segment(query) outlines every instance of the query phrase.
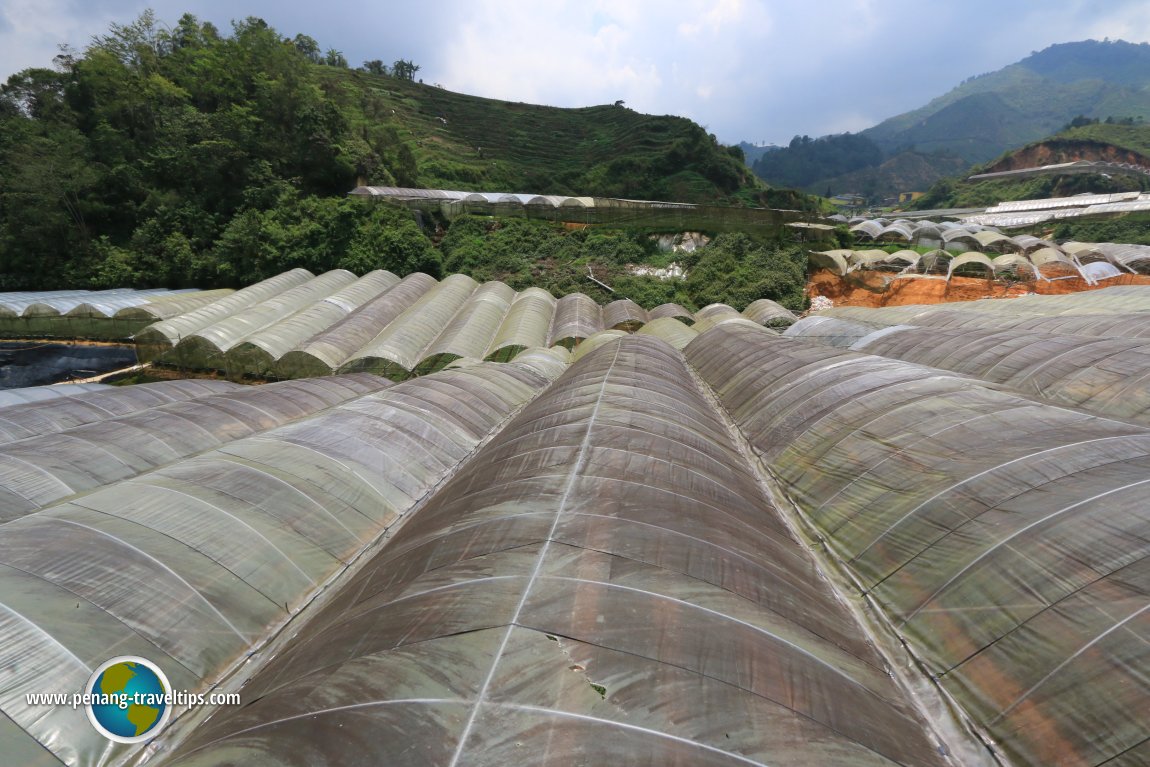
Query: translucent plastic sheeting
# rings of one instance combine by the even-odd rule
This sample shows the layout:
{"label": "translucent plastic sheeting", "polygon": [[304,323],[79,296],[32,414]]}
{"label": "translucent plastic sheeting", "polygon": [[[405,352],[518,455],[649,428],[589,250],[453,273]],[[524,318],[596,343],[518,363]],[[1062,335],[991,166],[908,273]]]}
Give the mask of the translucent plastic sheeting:
{"label": "translucent plastic sheeting", "polygon": [[1114,265],[1107,262],[1094,262],[1080,265],[1080,270],[1084,278],[1091,282],[1095,283],[1122,276],[1126,273]]}
{"label": "translucent plastic sheeting", "polygon": [[99,663],[115,655],[136,654],[157,662],[175,688],[202,691],[236,666],[290,616],[300,611],[328,581],[401,517],[474,450],[475,446],[545,385],[547,380],[518,366],[489,364],[444,372],[355,399],[314,416],[79,496],[0,526],[0,643],[10,661],[0,668],[0,708],[10,724],[0,727],[0,754],[27,753],[39,743],[60,762],[83,767],[121,762],[136,747],[112,745],[87,724],[83,708],[27,706],[25,692],[75,692]]}
{"label": "translucent plastic sheeting", "polygon": [[399,277],[383,269],[369,273],[331,294],[315,301],[308,306],[246,337],[244,341],[235,345],[226,352],[229,371],[264,376],[275,371],[281,358],[308,340],[346,317],[351,312],[388,290],[399,282]]}
{"label": "translucent plastic sheeting", "polygon": [[1048,279],[1056,279],[1062,277],[1079,277],[1083,276],[1078,266],[1074,261],[1059,250],[1048,248],[1043,248],[1029,254],[1029,259],[1035,266],[1040,275]]}
{"label": "translucent plastic sheeting", "polygon": [[79,296],[81,301],[86,297],[91,296],[93,292],[84,290],[63,290],[61,291],[24,292],[7,292],[0,295],[0,317],[7,318],[19,317],[25,308],[32,304],[49,298],[60,297]]}
{"label": "translucent plastic sheeting", "polygon": [[242,310],[303,284],[315,276],[305,269],[294,269],[223,297],[207,305],[149,326],[135,336],[140,361],[149,361],[171,350],[181,340],[201,329],[218,322]]}
{"label": "translucent plastic sheeting", "polygon": [[993,273],[996,277],[1013,275],[1020,279],[1028,280],[1037,278],[1041,276],[1036,266],[1025,256],[1021,254],[1006,254],[994,257],[991,262]]}
{"label": "translucent plastic sheeting", "polygon": [[740,327],[720,327],[696,340],[685,352],[796,503],[940,683],[1012,764],[1144,764],[1150,733],[1150,439],[1150,429],[1029,400],[985,384],[902,362],[756,335]]}
{"label": "translucent plastic sheeting", "polygon": [[459,274],[453,274],[437,284],[425,293],[402,314],[390,323],[373,339],[341,365],[340,372],[366,371],[400,380],[409,376],[420,360],[422,352],[452,320],[479,286],[472,278]]}
{"label": "translucent plastic sheeting", "polygon": [[88,292],[68,295],[56,295],[48,294],[24,304],[21,314],[22,317],[57,316],[66,314],[81,305],[105,302],[109,305],[118,303],[122,304],[145,303],[156,296],[163,295],[172,292],[165,289],[147,289],[143,290],[113,289],[114,290]]}
{"label": "translucent plastic sheeting", "polygon": [[695,315],[680,305],[673,303],[666,303],[655,307],[648,314],[650,322],[652,321],[666,317],[677,319],[688,325],[693,324]]}
{"label": "translucent plastic sheeting", "polygon": [[0,446],[0,524],[65,498],[144,473],[186,458],[286,424],[383,387],[381,379],[362,374],[358,377],[334,377],[266,385],[151,408],[140,412],[33,437]]}
{"label": "translucent plastic sheeting", "polygon": [[914,237],[914,231],[917,228],[905,221],[896,221],[882,229],[876,238],[886,242],[902,242],[909,243]]}
{"label": "translucent plastic sheeting", "polygon": [[325,299],[356,281],[355,274],[341,269],[327,272],[303,284],[286,291],[202,329],[184,338],[175,346],[174,357],[179,364],[200,369],[215,368],[224,369],[227,353],[241,343]]}
{"label": "translucent plastic sheeting", "polygon": [[992,259],[980,252],[967,252],[953,258],[949,263],[947,274],[948,279],[957,276],[993,278],[994,272]]}
{"label": "translucent plastic sheeting", "polygon": [[485,358],[504,362],[528,348],[546,346],[555,309],[556,300],[552,294],[540,288],[532,287],[517,293],[486,351]]}
{"label": "translucent plastic sheeting", "polygon": [[903,327],[863,339],[852,348],[858,351],[945,369],[1003,385],[1028,396],[1039,397],[1055,404],[1078,407],[1106,416],[1150,425],[1150,341],[1126,338],[1088,338],[1035,333],[1016,330],[1000,331],[971,329],[953,330],[929,328]]}
{"label": "translucent plastic sheeting", "polygon": [[413,273],[403,278],[398,284],[366,303],[326,330],[318,331],[298,348],[283,355],[278,362],[276,370],[280,377],[288,378],[330,375],[354,354],[374,339],[391,323],[438,283],[434,278],[422,273]]}
{"label": "translucent plastic sheeting", "polygon": [[[56,432],[82,425],[133,414],[149,408],[223,393],[244,390],[240,385],[222,381],[198,380],[182,380],[123,387],[102,387],[98,390],[64,398],[45,397],[0,408],[0,444]],[[31,390],[10,390],[0,395],[22,391],[51,391],[89,384],[72,384],[49,387],[37,387]]]}
{"label": "translucent plastic sheeting", "polygon": [[110,318],[122,309],[146,305],[156,300],[161,300],[171,297],[181,298],[196,295],[195,291],[187,289],[181,289],[172,291],[135,291],[129,294],[117,294],[110,296],[90,298],[63,313],[68,316],[81,317]]}
{"label": "translucent plastic sheeting", "polygon": [[992,252],[1001,254],[1020,250],[1020,246],[1016,243],[1008,236],[999,232],[986,230],[976,232],[972,235],[979,244],[979,250],[985,252]]}
{"label": "translucent plastic sheeting", "polygon": [[440,765],[575,764],[779,765],[784,764],[935,765],[945,763],[918,716],[887,673],[883,661],[770,505],[725,425],[673,349],[655,338],[629,335],[588,354],[510,423],[422,508],[300,631],[293,642],[255,672],[243,692],[246,705],[209,719],[176,748],[169,763],[181,767],[227,763]]}
{"label": "translucent plastic sheeting", "polygon": [[651,321],[638,330],[638,334],[655,336],[665,341],[678,350],[682,349],[699,334],[695,329],[672,317],[663,317]]}
{"label": "translucent plastic sheeting", "polygon": [[647,311],[630,299],[625,298],[610,302],[604,306],[602,312],[604,329],[614,329],[632,332],[637,330],[650,319]]}
{"label": "translucent plastic sheeting", "polygon": [[803,318],[782,332],[784,336],[791,337],[835,347],[846,348],[875,331],[876,327],[871,324],[816,315]]}
{"label": "translucent plastic sheeting", "polygon": [[826,310],[819,315],[882,325],[907,324],[927,327],[958,328],[1018,329],[1072,335],[1142,337],[1150,333],[1150,324],[1146,320],[1150,311],[1150,286],[1115,286],[1094,291],[1056,296],[1025,296],[1021,298],[950,303],[943,305],[925,305],[890,307],[875,309],[860,307],[838,307]]}
{"label": "translucent plastic sheeting", "polygon": [[739,312],[729,305],[721,303],[714,303],[703,307],[695,315],[696,322],[719,316],[724,316],[739,315]]}
{"label": "translucent plastic sheeting", "polygon": [[840,276],[844,276],[851,270],[852,266],[848,260],[850,250],[834,250],[830,251],[809,251],[808,256],[808,261],[814,269],[829,269]]}
{"label": "translucent plastic sheeting", "polygon": [[564,347],[533,347],[524,350],[514,357],[512,362],[540,374],[551,380],[558,378],[572,362],[572,353]]}
{"label": "translucent plastic sheeting", "polygon": [[696,322],[693,328],[697,333],[703,333],[707,330],[720,324],[735,323],[756,327],[766,333],[774,334],[778,331],[769,329],[753,320],[749,319],[725,304],[713,304],[701,310],[696,316]]}
{"label": "translucent plastic sheeting", "polygon": [[742,315],[761,325],[772,327],[784,327],[792,324],[798,319],[792,312],[776,302],[769,299],[757,299],[743,309]]}
{"label": "translucent plastic sheeting", "polygon": [[604,329],[601,307],[585,294],[576,293],[564,296],[557,301],[547,346],[561,345],[570,349],[583,340]]}
{"label": "translucent plastic sheeting", "polygon": [[599,332],[586,339],[577,346],[575,348],[572,353],[572,361],[577,362],[578,360],[602,346],[628,335],[625,331],[613,329],[607,329]]}
{"label": "translucent plastic sheeting", "polygon": [[469,357],[481,360],[505,318],[516,294],[512,288],[499,281],[489,281],[478,287],[438,336],[419,353],[417,372],[424,374],[441,368],[453,360],[463,357]]}
{"label": "translucent plastic sheeting", "polygon": [[855,234],[873,240],[878,238],[884,228],[883,224],[873,220],[868,221],[863,221],[850,227],[850,231]]}
{"label": "translucent plastic sheeting", "polygon": [[50,386],[38,386],[14,389],[0,390],[0,408],[34,402],[107,390],[113,387],[105,384],[88,383],[86,384],[62,384]]}

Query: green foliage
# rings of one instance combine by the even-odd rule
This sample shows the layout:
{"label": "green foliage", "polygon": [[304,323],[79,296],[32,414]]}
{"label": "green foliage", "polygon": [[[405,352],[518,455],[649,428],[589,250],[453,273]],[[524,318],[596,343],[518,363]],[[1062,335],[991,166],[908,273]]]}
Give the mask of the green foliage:
{"label": "green foliage", "polygon": [[1064,219],[1056,225],[1052,236],[1059,241],[1074,240],[1084,242],[1111,242],[1150,245],[1150,226],[1145,215],[1116,219],[1087,221],[1071,219]]}
{"label": "green foliage", "polygon": [[1114,117],[1146,118],[1150,113],[1150,44],[1087,41],[1054,45],[1005,68],[970,79],[921,108],[886,120],[864,132],[886,151],[913,143],[920,150],[950,149],[971,163],[986,161],[1010,149],[1052,134],[1079,115],[1088,119]]}
{"label": "green foliage", "polygon": [[[1150,190],[1150,178],[1112,173],[1111,174],[1045,175],[1027,178],[1010,178],[968,182],[955,179],[943,179],[913,204],[916,209],[989,206],[1005,201],[1071,196],[1084,193],[1113,193]],[[1099,159],[1150,165],[1150,127],[1123,120],[1100,122],[1096,120],[1079,120],[1077,126],[1026,146],[974,171],[991,172],[1029,166],[1035,162],[1028,157],[1041,157],[1044,164],[1054,164],[1082,159]]]}
{"label": "green foliage", "polygon": [[[556,295],[582,291],[601,303],[626,297],[647,308],[672,301],[694,309],[720,301],[741,309],[757,298],[771,298],[793,309],[803,309],[806,259],[799,247],[754,238],[745,234],[723,234],[692,253],[660,253],[649,236],[621,230],[589,229],[570,231],[552,224],[524,219],[467,216],[454,220],[441,243],[446,272],[464,272],[479,280],[500,279],[518,290],[534,285],[549,290]],[[630,273],[634,265],[665,266],[674,259],[688,269],[687,279],[662,279]],[[605,290],[588,277],[589,272],[614,290]]]}
{"label": "green foliage", "polygon": [[[227,34],[189,14],[167,27],[150,10],[130,24],[114,24],[81,54],[62,53],[53,69],[25,69],[0,86],[0,290],[98,286],[237,287],[298,265],[317,271],[333,268],[442,271],[441,257],[407,214],[344,199],[360,178],[368,184],[537,192],[761,205],[770,193],[744,168],[738,154],[683,118],[644,116],[618,105],[566,110],[469,97],[414,81],[420,66],[403,58],[386,67],[380,58],[352,71],[341,53],[303,34],[285,38],[257,17],[234,22]],[[642,245],[594,233],[561,238],[525,252],[576,266],[547,276],[555,284],[586,287],[581,267],[590,261],[614,269],[622,259],[641,258]],[[531,275],[539,269],[520,251],[468,252],[465,242],[451,259],[478,275]],[[787,208],[813,204],[797,196]]]}
{"label": "green foliage", "polygon": [[699,307],[713,303],[725,303],[740,310],[758,298],[769,298],[797,311],[804,307],[805,269],[806,259],[800,247],[757,241],[744,233],[721,234],[705,247],[698,249],[685,260],[688,271],[685,287],[692,303]]}
{"label": "green foliage", "polygon": [[414,81],[416,72],[421,68],[409,60],[400,59],[395,62],[391,69],[391,75],[401,80]]}
{"label": "green foliage", "polygon": [[756,175],[772,184],[796,188],[805,188],[818,180],[842,175],[861,168],[878,165],[885,159],[882,150],[865,135],[845,133],[812,140],[809,136],[795,136],[788,147],[766,153],[754,163],[754,171]]}
{"label": "green foliage", "polygon": [[344,268],[359,274],[381,267],[399,274],[421,271],[441,277],[442,267],[439,255],[406,211],[383,205],[366,205],[354,199],[306,197],[289,190],[283,193],[275,207],[265,210],[248,209],[231,220],[214,249],[214,262],[227,271],[222,276],[226,282],[249,284],[297,267],[307,268],[315,272]]}

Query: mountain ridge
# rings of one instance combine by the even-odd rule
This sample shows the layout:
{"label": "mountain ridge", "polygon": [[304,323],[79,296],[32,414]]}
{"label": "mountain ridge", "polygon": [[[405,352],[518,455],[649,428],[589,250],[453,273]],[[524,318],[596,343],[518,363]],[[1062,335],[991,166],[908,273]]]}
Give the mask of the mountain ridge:
{"label": "mountain ridge", "polygon": [[[1052,135],[1079,116],[1096,119],[1117,118],[1150,119],[1150,44],[1088,40],[1052,45],[999,70],[972,77],[921,107],[889,118],[856,134],[874,143],[883,152],[882,160],[867,167],[875,168],[907,149],[927,154],[948,153],[959,156],[969,164],[986,163],[1008,151]],[[786,163],[783,157],[766,157],[756,168],[756,173],[769,184],[788,185],[789,179],[771,174],[769,163]],[[857,170],[850,179],[819,179],[820,188],[800,186],[808,191],[822,193],[828,184],[835,193],[858,190],[839,187],[849,182],[859,183]],[[893,188],[876,176],[871,184],[880,196],[908,190]]]}

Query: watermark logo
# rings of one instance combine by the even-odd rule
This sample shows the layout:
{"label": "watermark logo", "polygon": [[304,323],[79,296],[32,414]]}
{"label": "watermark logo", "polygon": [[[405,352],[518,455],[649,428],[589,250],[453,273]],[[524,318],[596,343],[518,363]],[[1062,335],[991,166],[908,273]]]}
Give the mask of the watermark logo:
{"label": "watermark logo", "polygon": [[112,741],[130,744],[143,742],[155,737],[171,718],[175,708],[190,708],[198,706],[241,706],[242,702],[239,692],[213,692],[207,693],[172,689],[168,679],[158,666],[145,658],[134,656],[118,656],[105,662],[94,671],[80,691],[71,693],[55,692],[26,692],[27,706],[69,706],[75,711],[83,708],[90,722],[98,732]]}
{"label": "watermark logo", "polygon": [[149,740],[159,733],[172,715],[172,688],[162,670],[152,662],[138,656],[118,656],[107,661],[95,670],[85,685],[82,702],[92,725],[103,735],[113,741],[121,743],[137,743]]}

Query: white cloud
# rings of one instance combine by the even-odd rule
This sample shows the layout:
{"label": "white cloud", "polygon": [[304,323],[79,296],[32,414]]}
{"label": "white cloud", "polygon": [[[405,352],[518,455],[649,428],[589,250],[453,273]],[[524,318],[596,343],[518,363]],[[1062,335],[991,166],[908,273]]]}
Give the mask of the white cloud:
{"label": "white cloud", "polygon": [[171,24],[186,10],[227,30],[230,19],[259,15],[283,34],[308,33],[324,46],[340,49],[354,65],[368,59],[410,59],[421,65],[421,77],[458,91],[507,100],[573,106],[609,103],[621,98],[637,111],[688,116],[706,125],[725,142],[751,137],[785,143],[791,135],[856,131],[882,119],[922,105],[972,75],[996,69],[1052,44],[1090,37],[1150,41],[1150,6],[1143,0],[1010,0],[818,0],[555,0],[546,4],[524,0],[438,0],[433,13],[424,6],[333,0],[317,5],[261,0],[143,0],[0,0],[0,79],[27,66],[50,66],[58,42],[82,46],[113,22],[128,23],[150,4],[161,19]]}

